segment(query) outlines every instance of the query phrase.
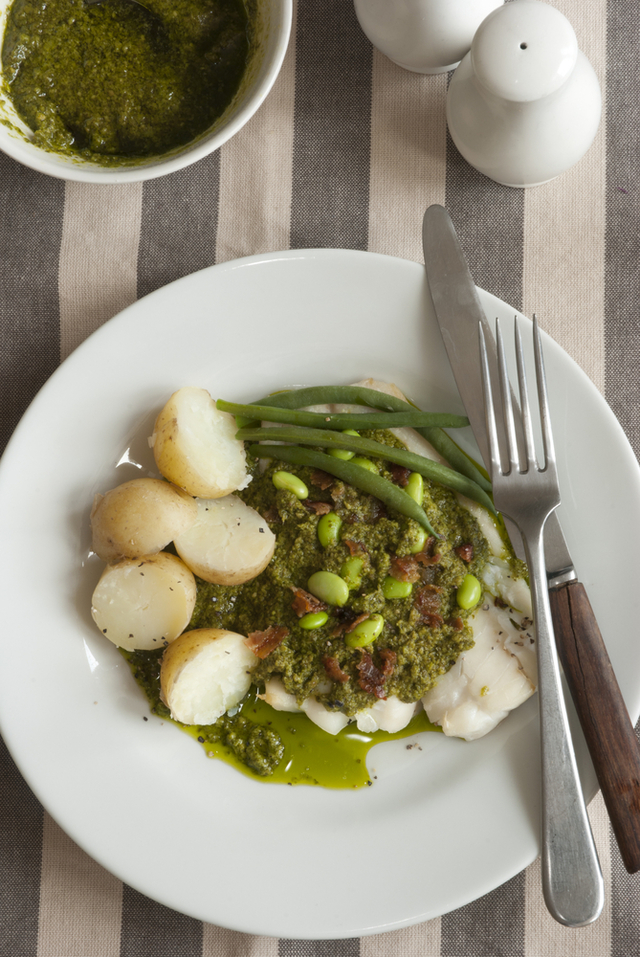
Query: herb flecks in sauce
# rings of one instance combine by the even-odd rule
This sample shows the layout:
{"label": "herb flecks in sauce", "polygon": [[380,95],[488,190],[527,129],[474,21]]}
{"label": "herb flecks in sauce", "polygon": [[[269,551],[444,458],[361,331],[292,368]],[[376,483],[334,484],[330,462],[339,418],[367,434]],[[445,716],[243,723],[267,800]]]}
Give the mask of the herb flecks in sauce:
{"label": "herb flecks in sauce", "polygon": [[224,111],[238,89],[247,62],[250,26],[243,0],[144,0],[151,14],[125,0],[110,0],[89,6],[82,0],[14,0],[9,12],[2,50],[4,86],[18,114],[34,132],[36,144],[55,152],[74,154],[102,165],[118,165],[130,158],[160,155],[189,142],[208,129]]}

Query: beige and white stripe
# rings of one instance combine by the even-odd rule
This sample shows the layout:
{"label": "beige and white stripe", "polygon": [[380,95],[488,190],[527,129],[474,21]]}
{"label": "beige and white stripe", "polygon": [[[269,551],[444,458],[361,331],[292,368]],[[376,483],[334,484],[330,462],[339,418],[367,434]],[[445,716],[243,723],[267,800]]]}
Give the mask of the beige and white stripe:
{"label": "beige and white stripe", "polygon": [[[289,248],[291,199],[292,189],[293,115],[295,87],[295,44],[290,44],[281,71],[267,100],[246,126],[221,149],[220,188],[221,201],[219,210],[215,261],[219,263],[245,256]],[[294,4],[294,30],[296,9]]]}
{"label": "beige and white stripe", "polygon": [[379,52],[374,50],[372,86],[369,227],[369,250],[419,262],[423,261],[421,238],[421,223],[424,210],[433,203],[444,204],[446,179],[446,130],[445,109],[447,74],[428,76],[405,71]]}
{"label": "beige and white stripe", "polygon": [[603,873],[605,889],[605,906],[599,919],[587,928],[571,929],[558,924],[548,913],[542,895],[540,861],[536,861],[525,873],[525,924],[524,957],[595,957],[603,957],[611,952],[611,923],[612,915],[611,892],[611,858],[609,820],[602,797],[599,793],[589,806],[589,816]]}
{"label": "beige and white stripe", "polygon": [[603,117],[595,141],[586,155],[573,169],[544,186],[525,191],[523,296],[524,312],[530,316],[535,312],[544,328],[581,366],[600,390],[604,391],[605,361],[604,325],[605,202],[606,176],[606,28],[607,6],[605,0],[592,0],[587,6],[578,0],[557,0],[554,4],[575,25],[580,48],[594,67],[603,91]]}
{"label": "beige and white stripe", "polygon": [[37,957],[119,957],[122,908],[122,883],[98,864],[74,843],[45,811],[43,834]]}
{"label": "beige and white stripe", "polygon": [[104,322],[137,299],[137,259],[140,234],[142,202],[142,183],[111,186],[99,186],[66,182],[65,199],[59,269],[60,335],[60,359],[64,359],[90,334]]}

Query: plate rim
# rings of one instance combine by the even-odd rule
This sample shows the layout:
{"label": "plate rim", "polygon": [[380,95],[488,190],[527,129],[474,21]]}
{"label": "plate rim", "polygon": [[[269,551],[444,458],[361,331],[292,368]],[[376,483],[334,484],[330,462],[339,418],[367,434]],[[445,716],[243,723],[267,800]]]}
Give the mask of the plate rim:
{"label": "plate rim", "polygon": [[[110,336],[119,323],[126,323],[132,311],[138,309],[141,302],[153,301],[166,295],[167,289],[191,283],[194,277],[212,273],[213,270],[229,272],[248,266],[271,264],[278,261],[289,261],[300,259],[308,261],[316,259],[327,260],[343,256],[371,261],[377,259],[399,267],[407,266],[422,271],[423,267],[418,263],[383,254],[354,250],[326,249],[309,249],[305,250],[288,250],[251,256],[207,267],[158,289],[123,310],[96,330],[68,357],[64,360],[34,397],[10,439],[0,462],[0,489],[4,484],[4,477],[15,446],[22,440],[22,435],[30,429],[32,418],[38,415],[39,404],[47,399],[49,391],[57,388],[57,382],[65,377],[68,369],[73,369],[76,363],[82,364],[85,351],[92,349],[102,336]],[[638,472],[637,480],[640,488],[640,469],[620,424],[607,404],[587,375],[562,348],[553,342],[553,347],[562,353],[563,361],[568,360],[582,379],[582,383],[609,414],[611,423],[619,430],[619,436],[622,440],[622,448],[626,448]],[[378,933],[385,929],[391,930],[412,925],[430,917],[409,918],[397,921],[387,928],[381,927],[361,928],[357,933],[361,936]],[[22,771],[20,756],[13,753],[11,734],[8,741],[2,721],[3,737],[18,767]],[[482,297],[502,308],[511,308],[495,296],[480,289]],[[491,884],[477,895],[453,904],[450,910],[468,903],[497,885]],[[264,929],[234,926],[233,929],[248,933],[265,933]],[[39,793],[39,789],[27,778],[28,783],[45,808],[47,803]],[[306,939],[330,939],[336,935],[329,932],[323,937],[314,932]],[[292,936],[291,928],[275,934],[268,930],[274,936]],[[521,866],[517,866],[512,874],[506,874],[505,881],[521,870]],[[640,700],[636,700],[634,710],[640,713]],[[100,860],[92,850],[86,850],[95,860]],[[546,337],[545,348],[554,341]],[[201,920],[212,920],[211,916],[199,916]],[[303,936],[298,928],[294,928],[296,936]],[[166,906],[174,906],[169,900],[165,900]],[[2,719],[2,710],[0,706],[0,722]],[[147,890],[140,888],[141,892],[147,894]],[[635,713],[634,722],[639,714]],[[69,829],[61,825],[68,833]]]}

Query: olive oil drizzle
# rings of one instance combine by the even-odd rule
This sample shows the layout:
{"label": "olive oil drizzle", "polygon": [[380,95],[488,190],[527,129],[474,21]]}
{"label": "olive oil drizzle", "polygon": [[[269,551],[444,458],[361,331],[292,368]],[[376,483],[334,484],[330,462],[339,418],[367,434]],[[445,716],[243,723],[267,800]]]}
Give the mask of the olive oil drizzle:
{"label": "olive oil drizzle", "polygon": [[[367,754],[374,745],[411,736],[428,731],[441,732],[441,728],[430,723],[424,711],[419,712],[404,730],[394,733],[383,732],[365,733],[358,730],[356,724],[349,725],[336,735],[329,734],[312,723],[304,713],[277,712],[258,697],[253,686],[234,716],[226,716],[214,725],[206,726],[185,725],[173,720],[159,696],[159,672],[161,652],[129,652],[119,649],[128,663],[135,679],[148,701],[153,714],[175,725],[201,744],[207,756],[224,761],[246,776],[262,782],[291,785],[315,785],[333,789],[358,789],[373,784],[366,762]],[[236,728],[235,733],[245,739],[253,728],[266,729],[279,737],[283,747],[282,757],[269,774],[261,775],[239,759],[235,751],[222,741],[221,722],[225,731]]]}

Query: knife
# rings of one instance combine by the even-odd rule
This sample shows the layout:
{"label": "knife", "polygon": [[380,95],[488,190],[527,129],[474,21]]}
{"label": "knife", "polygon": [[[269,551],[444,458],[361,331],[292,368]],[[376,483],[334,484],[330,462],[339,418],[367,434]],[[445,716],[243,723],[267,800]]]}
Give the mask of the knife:
{"label": "knife", "polygon": [[[640,871],[640,748],[584,586],[578,580],[558,518],[554,511],[547,520],[545,528],[545,558],[552,615],[558,652],[625,866],[629,873]],[[442,206],[434,205],[427,209],[423,222],[423,246],[428,283],[435,312],[458,389],[485,466],[490,467],[481,374],[478,323],[483,323],[492,374],[497,367],[495,341],[449,214]]]}

